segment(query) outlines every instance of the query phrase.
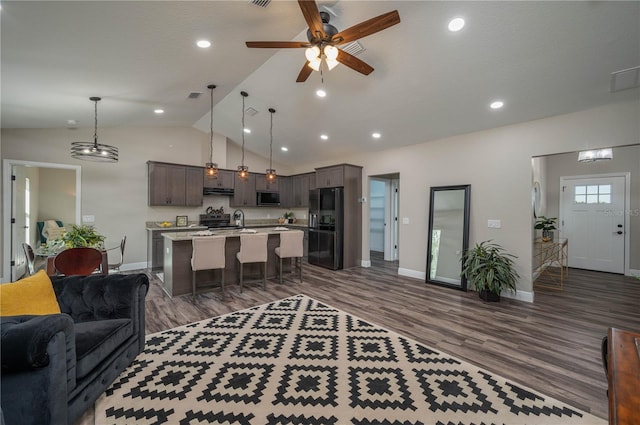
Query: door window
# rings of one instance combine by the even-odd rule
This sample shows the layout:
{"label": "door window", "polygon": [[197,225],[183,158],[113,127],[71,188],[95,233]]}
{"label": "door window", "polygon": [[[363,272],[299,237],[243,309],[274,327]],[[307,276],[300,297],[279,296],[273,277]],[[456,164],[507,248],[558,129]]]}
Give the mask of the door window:
{"label": "door window", "polygon": [[578,185],[574,186],[574,204],[611,204],[612,200],[611,196],[612,192],[612,188],[611,184],[603,184],[599,185]]}

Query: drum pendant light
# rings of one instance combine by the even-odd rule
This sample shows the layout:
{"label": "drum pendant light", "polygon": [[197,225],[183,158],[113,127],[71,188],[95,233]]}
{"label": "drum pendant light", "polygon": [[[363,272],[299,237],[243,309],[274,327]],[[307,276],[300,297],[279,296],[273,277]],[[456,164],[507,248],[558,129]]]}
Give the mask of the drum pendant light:
{"label": "drum pendant light", "polygon": [[239,179],[243,181],[247,180],[249,176],[248,167],[244,164],[245,150],[244,152],[245,144],[245,99],[248,95],[248,93],[242,90],[240,93],[242,97],[242,132],[241,130],[242,138],[242,159],[241,164],[237,168],[237,172]]}
{"label": "drum pendant light", "polygon": [[270,140],[269,167],[266,171],[266,178],[268,182],[275,182],[276,178],[276,170],[272,166],[272,155],[273,133],[273,114],[277,111],[273,108],[269,108],[270,116]]}
{"label": "drum pendant light", "polygon": [[205,168],[205,175],[209,178],[214,179],[218,177],[218,164],[213,162],[213,110],[214,106],[213,97],[213,91],[217,86],[212,84],[207,86],[210,90],[210,149],[209,162],[206,163]]}
{"label": "drum pendant light", "polygon": [[102,99],[99,97],[90,97],[89,99],[94,102],[94,139],[93,143],[89,142],[72,142],[71,147],[71,156],[77,159],[98,162],[118,162],[119,156],[117,147],[98,143],[97,128],[97,102]]}

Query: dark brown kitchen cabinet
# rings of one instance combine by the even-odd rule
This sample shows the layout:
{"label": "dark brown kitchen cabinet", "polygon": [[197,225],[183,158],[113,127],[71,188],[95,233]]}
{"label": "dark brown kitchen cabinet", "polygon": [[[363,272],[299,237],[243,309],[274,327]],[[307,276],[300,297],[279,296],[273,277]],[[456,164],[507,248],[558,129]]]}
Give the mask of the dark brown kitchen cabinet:
{"label": "dark brown kitchen cabinet", "polygon": [[209,188],[234,189],[234,177],[236,173],[230,170],[225,170],[219,169],[217,178],[209,178],[204,172],[204,187]]}
{"label": "dark brown kitchen cabinet", "polygon": [[344,186],[344,166],[340,165],[335,166],[320,168],[316,169],[316,188],[325,188],[340,187]]}
{"label": "dark brown kitchen cabinet", "polygon": [[286,208],[293,208],[292,193],[292,177],[288,176],[278,176],[279,184],[280,206]]}
{"label": "dark brown kitchen cabinet", "polygon": [[235,180],[234,195],[230,200],[230,207],[248,207],[257,206],[256,191],[256,175],[253,173],[249,173],[249,177],[245,180],[240,180],[237,174],[234,172]]}
{"label": "dark brown kitchen cabinet", "polygon": [[266,174],[255,174],[255,187],[256,191],[263,192],[279,192],[280,188],[280,178],[276,177],[275,181],[271,182],[267,181]]}
{"label": "dark brown kitchen cabinet", "polygon": [[296,175],[291,177],[291,202],[290,204],[292,208],[304,208],[309,206],[310,174],[303,174],[301,175]]}
{"label": "dark brown kitchen cabinet", "polygon": [[148,161],[148,205],[153,206],[202,206],[203,194],[202,167],[189,166]]}

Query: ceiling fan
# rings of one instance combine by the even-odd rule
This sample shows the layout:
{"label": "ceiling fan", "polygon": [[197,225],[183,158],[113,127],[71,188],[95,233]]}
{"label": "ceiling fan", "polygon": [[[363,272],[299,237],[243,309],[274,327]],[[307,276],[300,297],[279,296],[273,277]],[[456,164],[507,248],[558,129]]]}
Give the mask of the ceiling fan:
{"label": "ceiling fan", "polygon": [[343,44],[352,42],[400,23],[400,18],[397,10],[386,13],[355,25],[343,31],[338,31],[333,25],[329,24],[330,16],[327,12],[320,12],[315,0],[297,0],[308,26],[307,35],[308,41],[246,41],[247,48],[307,48],[305,55],[307,59],[298,76],[296,82],[305,82],[313,70],[319,70],[323,57],[330,70],[339,63],[341,63],[352,69],[365,75],[369,75],[374,69],[369,64],[342,50],[335,47]]}

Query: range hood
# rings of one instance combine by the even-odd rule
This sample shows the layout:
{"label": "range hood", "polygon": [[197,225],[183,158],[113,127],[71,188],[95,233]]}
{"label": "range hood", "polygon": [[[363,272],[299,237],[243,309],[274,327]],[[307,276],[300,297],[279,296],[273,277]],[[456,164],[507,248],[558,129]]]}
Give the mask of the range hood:
{"label": "range hood", "polygon": [[230,188],[208,187],[204,187],[203,191],[203,195],[214,195],[233,196],[234,194],[234,189]]}

